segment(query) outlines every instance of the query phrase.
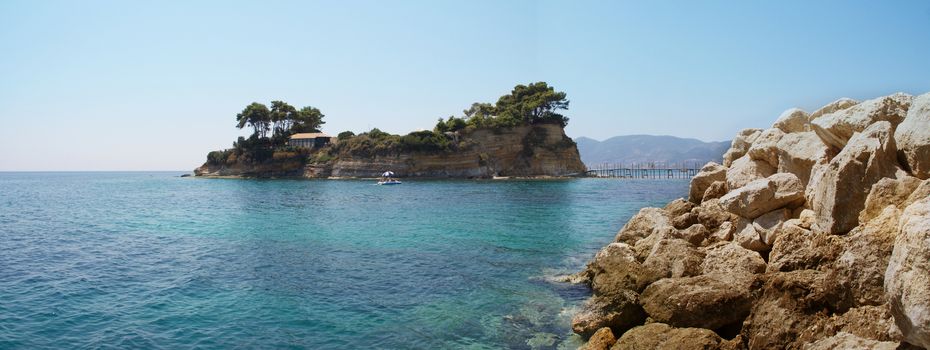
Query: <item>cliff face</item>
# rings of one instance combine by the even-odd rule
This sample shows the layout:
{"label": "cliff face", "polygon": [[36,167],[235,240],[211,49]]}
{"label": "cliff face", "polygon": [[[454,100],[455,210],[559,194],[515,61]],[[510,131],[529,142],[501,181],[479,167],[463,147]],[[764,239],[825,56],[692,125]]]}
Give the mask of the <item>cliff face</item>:
{"label": "cliff face", "polygon": [[320,163],[272,165],[245,165],[239,164],[216,166],[206,164],[194,171],[198,176],[300,176],[310,178],[341,177],[377,177],[386,170],[393,171],[398,177],[469,178],[488,178],[496,176],[532,177],[547,176],[580,176],[586,171],[574,142],[565,135],[562,127],[553,123],[493,130],[481,129],[457,136],[469,144],[468,148],[444,152],[409,152],[391,155],[377,155],[366,157],[358,157],[347,154],[338,154],[333,159]]}
{"label": "cliff face", "polygon": [[688,199],[679,199],[662,208],[644,208],[618,232],[614,242],[602,249],[574,281],[589,284],[594,294],[573,321],[573,330],[590,339],[588,348],[636,349],[685,348],[720,349],[892,349],[930,347],[930,174],[924,170],[930,166],[930,93],[918,97],[898,94],[861,102],[841,99],[809,114],[796,108],[783,113],[769,130],[749,129],[740,132],[725,155],[724,164],[708,163],[691,183]]}

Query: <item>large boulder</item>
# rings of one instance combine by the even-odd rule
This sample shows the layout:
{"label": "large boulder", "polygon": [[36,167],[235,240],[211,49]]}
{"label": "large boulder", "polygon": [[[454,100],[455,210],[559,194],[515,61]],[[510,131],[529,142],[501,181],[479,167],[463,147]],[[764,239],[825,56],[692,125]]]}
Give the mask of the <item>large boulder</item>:
{"label": "large boulder", "polygon": [[729,167],[733,161],[745,155],[748,150],[757,137],[761,134],[762,130],[760,129],[744,129],[738,133],[731,143],[731,147],[727,150],[723,156],[723,165]]}
{"label": "large boulder", "polygon": [[672,238],[673,239],[663,239],[658,242],[654,246],[648,257],[644,261],[643,266],[656,274],[659,278],[695,276],[701,273],[701,264],[704,258],[704,253],[700,251],[693,245],[685,240]]}
{"label": "large boulder", "polygon": [[652,323],[636,327],[623,334],[611,350],[636,350],[659,349],[698,350],[725,350],[741,348],[739,340],[735,339],[730,341],[722,339],[719,335],[710,330],[698,328],[675,328],[663,323]]}
{"label": "large boulder", "polygon": [[922,179],[926,179],[930,178],[930,93],[914,98],[913,103],[908,112],[907,116],[901,124],[897,126],[894,137],[899,151],[899,158],[915,176]]}
{"label": "large boulder", "polygon": [[785,173],[778,173],[763,179],[753,181],[739,189],[733,190],[719,199],[721,207],[732,213],[748,219],[755,219],[761,215],[783,207],[797,207],[804,203],[804,186],[795,174]]}
{"label": "large boulder", "polygon": [[747,155],[752,159],[762,161],[768,164],[773,168],[778,168],[778,143],[785,134],[785,133],[778,129],[772,128],[762,132],[747,152]]}
{"label": "large boulder", "polygon": [[852,230],[844,239],[845,246],[842,252],[834,264],[833,278],[849,289],[852,305],[880,305],[885,303],[883,286],[885,273],[894,245],[900,211],[890,205],[874,219]]}
{"label": "large boulder", "polygon": [[699,173],[692,178],[690,185],[689,200],[694,203],[700,203],[707,188],[717,181],[726,181],[726,167],[723,166],[714,162],[709,162],[701,169]]}
{"label": "large boulder", "polygon": [[821,270],[829,268],[842,252],[843,246],[843,240],[838,236],[820,232],[813,232],[793,224],[785,224],[777,238],[773,243],[767,267],[767,272],[785,272],[797,270]]}
{"label": "large boulder", "polygon": [[749,349],[775,349],[800,348],[799,336],[812,327],[823,324],[836,307],[834,303],[837,298],[842,298],[841,293],[827,277],[825,273],[811,270],[796,271],[775,273],[768,276],[761,295],[753,306],[751,314],[743,324],[741,332],[748,344]]}
{"label": "large boulder", "polygon": [[608,296],[594,296],[582,305],[582,310],[572,318],[572,331],[586,338],[590,337],[598,330],[605,327],[611,328],[617,334],[621,334],[628,329],[643,323],[646,317],[639,303],[639,296],[634,292],[628,290]]}
{"label": "large boulder", "polygon": [[703,274],[724,273],[743,273],[756,274],[765,272],[766,268],[766,263],[758,253],[731,242],[719,242],[704,249],[705,255],[701,267]]}
{"label": "large boulder", "polygon": [[642,209],[626,223],[616,236],[615,241],[632,245],[644,238],[648,237],[654,233],[674,230],[669,214],[664,209],[647,207]]}
{"label": "large boulder", "polygon": [[669,203],[663,208],[668,215],[668,216],[673,218],[690,212],[695,206],[695,204],[683,198],[679,198]]}
{"label": "large boulder", "polygon": [[907,342],[926,348],[930,348],[930,199],[924,199],[907,207],[901,215],[899,229],[884,278],[885,295],[889,303],[895,322]]}
{"label": "large boulder", "polygon": [[913,96],[901,93],[865,101],[849,108],[819,117],[811,122],[811,127],[826,144],[842,150],[855,133],[861,132],[874,123],[881,121],[886,121],[890,123],[892,128],[903,121],[911,104]]}
{"label": "large boulder", "polygon": [[809,130],[809,121],[810,117],[808,113],[797,108],[792,108],[782,113],[777,119],[772,127],[780,130],[786,134],[791,133],[804,132]]}
{"label": "large boulder", "polygon": [[867,222],[878,215],[888,206],[894,206],[902,209],[906,207],[905,203],[907,199],[922,182],[914,177],[905,175],[898,178],[882,178],[872,186],[866,198],[864,208],[859,215],[859,222],[863,223]]}
{"label": "large boulder", "polygon": [[853,334],[845,332],[840,332],[835,335],[818,340],[808,345],[804,346],[804,350],[845,350],[849,349],[868,350],[893,350],[898,349],[898,342],[880,341],[871,339],[863,338]]}
{"label": "large boulder", "polygon": [[640,291],[648,285],[659,278],[656,273],[642,265],[636,258],[636,254],[630,246],[624,243],[611,243],[598,252],[587,268],[588,273],[591,278],[591,287],[596,295],[610,295],[620,293],[626,290]]}
{"label": "large boulder", "polygon": [[776,169],[764,161],[751,159],[748,155],[735,160],[727,170],[726,175],[727,189],[734,190],[744,186],[753,181],[765,178],[774,174]]}
{"label": "large boulder", "polygon": [[723,209],[719,204],[719,199],[713,199],[704,202],[699,206],[694,207],[691,212],[692,216],[696,218],[698,223],[699,223],[709,230],[715,230],[723,224],[736,219],[735,215]]}
{"label": "large boulder", "polygon": [[865,205],[866,198],[872,186],[882,178],[895,176],[897,167],[895,142],[892,136],[893,128],[890,122],[882,121],[873,124],[853,137],[845,148],[824,167],[820,167],[812,177],[810,186],[814,186],[808,199],[810,207],[818,214],[815,229],[834,234],[846,233],[858,225],[858,217]]}
{"label": "large boulder", "polygon": [[579,350],[608,350],[616,343],[616,339],[611,329],[607,327],[603,327],[595,332],[584,346],[580,347]]}
{"label": "large boulder", "polygon": [[696,327],[714,329],[740,322],[749,314],[756,291],[761,285],[761,280],[748,273],[714,273],[700,276],[662,279],[648,286],[641,296],[641,302],[649,317],[656,321],[679,327]]}
{"label": "large boulder", "polygon": [[798,176],[798,177],[805,186],[808,184],[811,172],[815,164],[826,164],[836,154],[829,147],[828,148],[814,132],[800,132],[795,133],[787,134],[779,140],[777,145],[778,161],[777,172],[788,173],[792,173]]}
{"label": "large boulder", "polygon": [[782,231],[782,227],[791,217],[791,210],[783,208],[761,215],[753,221],[753,226],[763,243],[768,246],[772,245],[776,239],[778,234]]}
{"label": "large boulder", "polygon": [[850,108],[858,104],[859,101],[848,98],[841,98],[837,100],[830,103],[811,113],[808,120],[812,121],[825,115]]}

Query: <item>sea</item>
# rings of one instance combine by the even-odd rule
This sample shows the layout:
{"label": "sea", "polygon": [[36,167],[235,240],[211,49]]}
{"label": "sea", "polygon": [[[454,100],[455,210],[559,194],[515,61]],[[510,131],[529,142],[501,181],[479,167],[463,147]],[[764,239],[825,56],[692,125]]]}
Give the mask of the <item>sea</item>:
{"label": "sea", "polygon": [[181,178],[181,172],[0,172],[0,349],[573,349],[582,343],[570,330],[571,318],[590,293],[587,287],[560,282],[557,277],[579,271],[601,247],[611,242],[622,225],[643,206],[660,206],[687,193],[688,180],[575,179],[565,180],[403,180],[403,185],[379,186],[372,180],[264,180]]}

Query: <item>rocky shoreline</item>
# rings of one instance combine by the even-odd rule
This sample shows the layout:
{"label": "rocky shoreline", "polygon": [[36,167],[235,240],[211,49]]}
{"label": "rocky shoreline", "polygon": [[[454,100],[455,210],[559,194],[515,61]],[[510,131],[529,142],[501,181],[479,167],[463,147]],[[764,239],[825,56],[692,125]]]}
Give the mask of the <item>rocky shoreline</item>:
{"label": "rocky shoreline", "polygon": [[784,112],[769,130],[749,129],[738,132],[722,164],[708,163],[691,182],[688,198],[676,200],[661,208],[645,208],[633,217],[573,280],[590,285],[593,294],[572,321],[573,330],[587,339],[586,349],[930,349],[930,93],[915,97],[901,93],[865,101],[840,99],[810,114],[796,108]]}

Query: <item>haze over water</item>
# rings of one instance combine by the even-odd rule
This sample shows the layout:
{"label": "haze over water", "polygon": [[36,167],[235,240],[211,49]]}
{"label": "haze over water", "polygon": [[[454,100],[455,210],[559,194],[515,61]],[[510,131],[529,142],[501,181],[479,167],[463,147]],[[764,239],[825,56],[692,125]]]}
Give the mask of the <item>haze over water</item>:
{"label": "haze over water", "polygon": [[552,348],[577,346],[569,328],[572,311],[590,293],[582,287],[553,282],[551,276],[578,271],[641,206],[658,206],[686,194],[687,180],[433,181],[408,181],[402,186],[376,186],[370,181],[245,180],[189,179],[173,177],[177,173],[0,173],[0,348],[372,348]]}

